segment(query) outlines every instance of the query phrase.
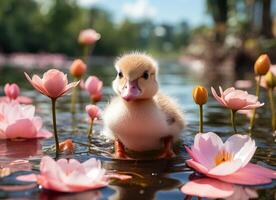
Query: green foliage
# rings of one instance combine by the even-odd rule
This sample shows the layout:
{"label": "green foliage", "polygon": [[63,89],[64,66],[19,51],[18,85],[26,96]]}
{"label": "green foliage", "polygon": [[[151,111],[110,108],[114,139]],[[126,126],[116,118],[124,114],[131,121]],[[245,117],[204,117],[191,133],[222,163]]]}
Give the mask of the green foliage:
{"label": "green foliage", "polygon": [[39,52],[62,53],[72,56],[79,56],[80,52],[80,47],[77,41],[78,35],[81,29],[92,28],[101,34],[101,39],[97,43],[93,53],[100,55],[116,55],[129,50],[140,50],[165,53],[172,51],[176,52],[188,43],[189,37],[189,28],[187,24],[183,23],[173,26],[163,24],[162,27],[166,30],[164,35],[160,36],[156,35],[156,27],[161,26],[153,24],[150,20],[135,22],[126,19],[119,23],[113,21],[111,14],[100,8],[83,9],[78,6],[75,0],[49,0],[45,1],[41,0],[5,0],[0,2],[0,51],[5,53],[18,52]]}

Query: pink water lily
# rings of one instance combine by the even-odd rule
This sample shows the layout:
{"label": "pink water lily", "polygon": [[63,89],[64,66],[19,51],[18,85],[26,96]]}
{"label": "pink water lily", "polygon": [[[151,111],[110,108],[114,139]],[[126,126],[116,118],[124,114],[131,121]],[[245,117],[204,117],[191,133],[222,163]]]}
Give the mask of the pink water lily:
{"label": "pink water lily", "polygon": [[52,136],[52,133],[42,129],[42,119],[39,117],[34,116],[35,112],[35,107],[31,105],[21,105],[16,102],[13,102],[9,103],[0,103],[0,139],[17,138],[47,138]]}
{"label": "pink water lily", "polygon": [[209,177],[215,178],[226,182],[238,184],[253,185],[269,183],[276,178],[276,172],[270,169],[265,168],[249,162],[253,156],[255,152],[256,148],[255,141],[250,138],[249,136],[245,135],[236,134],[227,139],[227,140],[224,144],[220,137],[214,133],[210,132],[204,134],[200,133],[195,136],[194,145],[190,148],[186,147],[187,151],[192,158],[192,159],[186,161],[189,166],[199,172]]}
{"label": "pink water lily", "polygon": [[42,94],[47,96],[51,99],[52,103],[52,113],[53,125],[55,140],[56,151],[56,155],[58,156],[59,150],[59,144],[57,131],[56,122],[56,102],[57,98],[62,96],[66,93],[70,91],[73,87],[75,87],[79,84],[79,80],[78,82],[73,82],[69,84],[68,83],[67,75],[66,75],[62,72],[56,69],[51,69],[49,70],[43,74],[43,78],[42,79],[36,75],[35,74],[31,79],[26,72],[25,75],[28,80],[36,90],[40,92]]}
{"label": "pink water lily", "polygon": [[42,80],[39,76],[35,75],[31,78],[27,75],[29,74],[25,73],[25,76],[35,89],[44,95],[49,97],[55,99],[61,96],[62,96],[73,88],[77,86],[79,82],[73,82],[69,84],[68,83],[67,75],[66,75],[62,72],[56,69],[51,69],[49,70],[43,74]]}
{"label": "pink water lily", "polygon": [[19,103],[26,104],[30,104],[32,103],[32,99],[29,98],[24,96],[19,96],[20,94],[20,90],[19,86],[15,83],[9,84],[8,82],[4,87],[5,96],[1,97],[0,98],[0,102],[4,102],[8,103],[12,101],[15,101]]}
{"label": "pink water lily", "polygon": [[258,97],[254,95],[248,94],[248,92],[242,90],[238,90],[233,87],[229,88],[224,91],[223,91],[221,87],[219,87],[220,92],[220,96],[218,96],[218,95],[214,88],[212,86],[211,90],[213,95],[218,102],[222,105],[232,110],[236,110],[234,111],[241,110],[247,110],[256,108],[260,107],[264,105],[264,103],[260,103],[258,100]]}
{"label": "pink water lily", "polygon": [[40,175],[37,176],[37,181],[43,188],[63,192],[76,192],[105,187],[108,183],[105,177],[105,169],[101,168],[101,163],[94,158],[92,158],[82,163],[74,159],[67,160],[65,159],[60,159],[57,161],[55,161],[51,158],[47,156],[44,156],[41,161],[40,166]]}

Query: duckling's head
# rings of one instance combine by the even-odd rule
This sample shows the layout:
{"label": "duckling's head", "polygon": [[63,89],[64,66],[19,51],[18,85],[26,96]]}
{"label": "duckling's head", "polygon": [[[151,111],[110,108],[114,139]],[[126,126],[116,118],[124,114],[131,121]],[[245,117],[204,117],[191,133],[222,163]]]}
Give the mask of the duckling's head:
{"label": "duckling's head", "polygon": [[116,93],[122,97],[125,101],[131,101],[141,99],[148,99],[153,97],[157,93],[158,89],[158,84],[156,78],[158,70],[157,64],[155,60],[149,56],[144,53],[134,53],[126,54],[121,57],[119,57],[115,63],[115,66],[117,73],[116,79],[113,82],[113,88]]}

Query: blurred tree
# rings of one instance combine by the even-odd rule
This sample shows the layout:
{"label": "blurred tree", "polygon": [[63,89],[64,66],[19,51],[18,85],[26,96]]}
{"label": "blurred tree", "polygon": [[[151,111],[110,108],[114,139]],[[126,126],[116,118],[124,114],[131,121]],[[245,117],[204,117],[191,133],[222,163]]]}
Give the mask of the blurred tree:
{"label": "blurred tree", "polygon": [[187,22],[184,21],[180,23],[175,27],[175,33],[174,44],[175,48],[180,49],[188,45],[189,41],[191,37],[191,31]]}
{"label": "blurred tree", "polygon": [[134,21],[127,19],[119,23],[113,21],[111,14],[102,8],[96,7],[88,9],[80,7],[75,0],[49,0],[45,1],[41,0],[2,0],[0,4],[0,51],[5,53],[18,52],[39,52],[62,53],[72,56],[78,56],[80,53],[80,47],[77,40],[80,29],[92,28],[101,34],[101,39],[97,42],[93,53],[100,55],[116,55],[129,50],[144,50],[154,52],[163,52],[173,51],[177,52],[181,47],[187,43],[189,38],[188,27],[185,23],[176,25],[162,24],[154,24],[150,19],[144,19],[140,21]]}
{"label": "blurred tree", "polygon": [[207,5],[207,10],[212,16],[214,22],[215,28],[214,26],[215,32],[215,38],[217,42],[223,42],[224,40],[226,30],[226,26],[228,14],[228,4],[227,0],[208,0],[206,1]]}
{"label": "blurred tree", "polygon": [[262,23],[261,32],[265,37],[269,38],[273,37],[272,31],[272,27],[271,10],[271,0],[262,0]]}
{"label": "blurred tree", "polygon": [[62,52],[69,55],[75,55],[78,48],[76,40],[77,40],[77,35],[79,31],[81,26],[76,23],[77,19],[80,14],[80,10],[75,1],[76,0],[55,0],[47,15],[46,24],[47,30],[45,30],[47,34],[46,37],[48,41],[48,51],[53,52]]}
{"label": "blurred tree", "polygon": [[41,18],[37,3],[31,0],[20,1],[14,0],[7,1],[0,1],[0,31],[1,35],[0,40],[0,50],[5,52],[22,51],[29,51],[33,52],[38,50],[38,45],[37,45],[40,40],[39,33],[41,31],[39,21]]}

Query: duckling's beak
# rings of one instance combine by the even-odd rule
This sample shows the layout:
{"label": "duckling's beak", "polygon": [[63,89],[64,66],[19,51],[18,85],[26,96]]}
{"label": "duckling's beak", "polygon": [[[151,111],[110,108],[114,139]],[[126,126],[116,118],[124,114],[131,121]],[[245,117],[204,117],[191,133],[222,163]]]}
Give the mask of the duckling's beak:
{"label": "duckling's beak", "polygon": [[138,81],[137,79],[132,81],[127,81],[125,85],[122,90],[121,95],[124,100],[129,101],[133,100],[141,94],[141,91],[138,85]]}

